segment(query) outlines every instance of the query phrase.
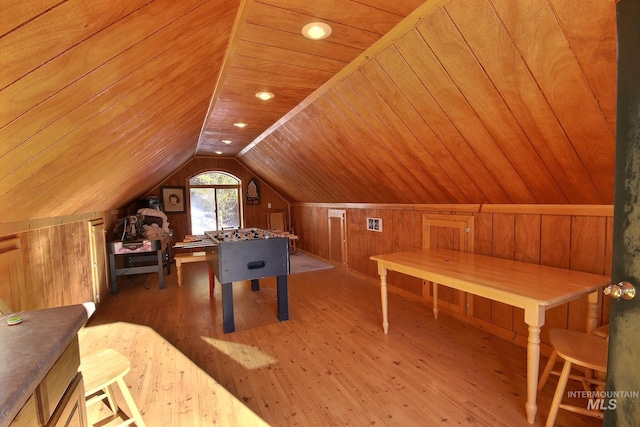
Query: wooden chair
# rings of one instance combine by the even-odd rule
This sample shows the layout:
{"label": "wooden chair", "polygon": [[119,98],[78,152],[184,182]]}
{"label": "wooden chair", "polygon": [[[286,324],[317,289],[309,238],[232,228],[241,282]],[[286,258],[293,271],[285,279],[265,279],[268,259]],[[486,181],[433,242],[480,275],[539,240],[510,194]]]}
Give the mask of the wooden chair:
{"label": "wooden chair", "polygon": [[[551,354],[547,363],[539,379],[538,387],[538,391],[542,390],[548,378],[552,374],[558,376],[560,375],[560,371],[553,370],[557,361],[557,353],[555,349],[554,349]],[[595,336],[608,340],[609,334],[609,323],[594,328],[590,333]],[[569,378],[580,381],[584,376],[572,375]]]}
{"label": "wooden chair", "polygon": [[117,384],[132,416],[124,419],[119,427],[134,424],[139,427],[146,427],[141,415],[123,378],[130,371],[130,362],[125,356],[112,349],[102,349],[95,352],[81,356],[81,364],[79,369],[83,376],[85,391],[86,407],[106,400],[113,414],[110,418],[123,417],[127,416],[119,409],[114,397],[112,387]]}
{"label": "wooden chair", "polygon": [[594,386],[598,389],[603,389],[604,381],[584,375],[572,375],[571,370],[574,365],[600,373],[605,373],[607,366],[608,344],[607,340],[593,334],[561,329],[552,329],[549,333],[550,342],[553,347],[553,352],[540,379],[538,390],[542,389],[552,370],[558,357],[564,360],[564,363],[550,409],[546,424],[547,427],[553,426],[559,409],[565,409],[577,413],[602,419],[604,414],[600,411],[562,403],[562,398],[565,393],[566,386],[569,378],[581,381],[585,391],[591,391]]}
{"label": "wooden chair", "polygon": [[285,224],[285,216],[283,212],[270,212],[266,215],[268,215],[268,229],[277,232],[284,232],[288,231]]}
{"label": "wooden chair", "polygon": [[267,214],[268,224],[268,229],[273,232],[285,235],[288,237],[293,248],[292,253],[296,253],[297,251],[296,243],[298,236],[294,233],[293,229],[287,229],[285,221],[285,216],[283,212],[270,212]]}
{"label": "wooden chair", "polygon": [[0,315],[12,314],[12,310],[9,307],[4,300],[0,299]]}

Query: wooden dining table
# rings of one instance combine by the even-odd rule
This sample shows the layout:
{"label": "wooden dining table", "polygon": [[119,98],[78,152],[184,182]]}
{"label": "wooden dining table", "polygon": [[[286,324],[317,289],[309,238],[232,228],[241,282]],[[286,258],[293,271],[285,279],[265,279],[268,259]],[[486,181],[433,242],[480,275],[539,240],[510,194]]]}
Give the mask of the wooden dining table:
{"label": "wooden dining table", "polygon": [[[388,333],[388,316],[387,277],[388,271],[394,271],[435,283],[434,287],[439,284],[513,306],[524,309],[524,319],[528,327],[527,362],[527,399],[525,408],[528,422],[533,425],[537,411],[536,404],[540,357],[540,331],[545,322],[545,314],[546,310],[569,302],[589,294],[588,301],[587,331],[593,329],[598,324],[599,300],[597,292],[611,281],[607,276],[523,262],[458,251],[439,249],[421,249],[410,251],[371,256],[378,264],[378,272],[380,276],[383,325],[384,334]],[[437,298],[434,298],[434,316],[437,316]]]}

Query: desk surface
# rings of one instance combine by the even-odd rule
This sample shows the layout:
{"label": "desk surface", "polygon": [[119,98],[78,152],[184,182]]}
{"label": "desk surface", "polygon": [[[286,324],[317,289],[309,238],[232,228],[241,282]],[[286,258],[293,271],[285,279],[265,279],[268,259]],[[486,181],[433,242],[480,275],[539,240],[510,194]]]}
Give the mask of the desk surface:
{"label": "desk surface", "polygon": [[0,393],[0,425],[8,425],[18,412],[54,364],[88,319],[88,309],[83,305],[75,305],[15,313],[23,318],[22,323],[14,326],[6,326],[6,319],[14,314],[0,316],[0,361],[0,383],[3,389]]}
{"label": "desk surface", "polygon": [[559,305],[609,284],[610,278],[606,276],[486,256],[470,253],[439,249],[424,249],[412,251],[372,256],[371,259],[378,262],[379,268],[385,268],[438,283],[442,283],[450,287],[522,308],[529,302],[549,308]]}

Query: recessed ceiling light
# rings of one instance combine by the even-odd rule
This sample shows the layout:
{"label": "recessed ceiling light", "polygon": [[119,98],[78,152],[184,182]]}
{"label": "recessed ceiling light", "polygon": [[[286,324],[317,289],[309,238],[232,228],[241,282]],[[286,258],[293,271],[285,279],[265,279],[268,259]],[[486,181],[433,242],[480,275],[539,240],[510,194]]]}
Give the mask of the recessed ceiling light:
{"label": "recessed ceiling light", "polygon": [[227,139],[221,141],[223,142],[223,143],[228,145],[229,144],[233,143],[232,142],[231,140],[225,140]]}
{"label": "recessed ceiling light", "polygon": [[303,26],[302,33],[306,38],[314,40],[320,40],[325,38],[329,36],[332,32],[332,28],[328,24],[320,22],[313,22]]}
{"label": "recessed ceiling light", "polygon": [[220,155],[222,154],[222,151],[215,151],[215,154]]}
{"label": "recessed ceiling light", "polygon": [[271,99],[275,97],[274,93],[263,91],[256,93],[255,96],[260,99],[266,101]]}
{"label": "recessed ceiling light", "polygon": [[239,123],[234,123],[234,126],[241,128],[243,128],[247,126],[247,124],[246,123],[238,122]]}

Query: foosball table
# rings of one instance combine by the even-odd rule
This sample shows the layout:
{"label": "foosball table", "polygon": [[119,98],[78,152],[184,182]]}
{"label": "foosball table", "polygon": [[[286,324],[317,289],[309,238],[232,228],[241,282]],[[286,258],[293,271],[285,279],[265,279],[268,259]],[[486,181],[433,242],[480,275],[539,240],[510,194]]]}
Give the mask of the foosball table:
{"label": "foosball table", "polygon": [[215,276],[221,284],[223,319],[223,331],[227,333],[235,331],[235,327],[233,307],[233,282],[237,282],[251,280],[251,291],[259,291],[259,278],[276,277],[277,307],[277,317],[279,321],[288,320],[288,275],[290,271],[289,246],[289,239],[285,236],[258,228],[228,230],[204,232],[213,241],[214,245],[206,248],[206,259]]}

